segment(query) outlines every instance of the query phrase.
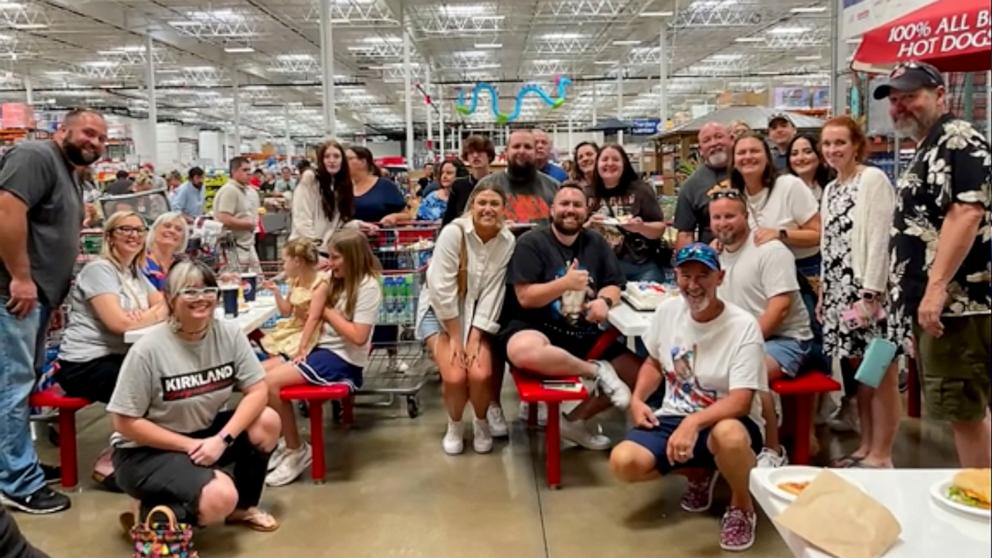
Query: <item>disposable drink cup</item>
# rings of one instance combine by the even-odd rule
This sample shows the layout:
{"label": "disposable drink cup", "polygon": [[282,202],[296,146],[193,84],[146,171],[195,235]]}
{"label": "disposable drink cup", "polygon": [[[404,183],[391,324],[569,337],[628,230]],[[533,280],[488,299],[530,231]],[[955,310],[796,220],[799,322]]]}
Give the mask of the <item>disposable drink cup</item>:
{"label": "disposable drink cup", "polygon": [[258,280],[257,274],[253,272],[246,272],[240,274],[244,300],[247,302],[252,302],[256,300]]}
{"label": "disposable drink cup", "polygon": [[225,318],[236,318],[238,315],[238,284],[225,284],[220,287],[222,298]]}

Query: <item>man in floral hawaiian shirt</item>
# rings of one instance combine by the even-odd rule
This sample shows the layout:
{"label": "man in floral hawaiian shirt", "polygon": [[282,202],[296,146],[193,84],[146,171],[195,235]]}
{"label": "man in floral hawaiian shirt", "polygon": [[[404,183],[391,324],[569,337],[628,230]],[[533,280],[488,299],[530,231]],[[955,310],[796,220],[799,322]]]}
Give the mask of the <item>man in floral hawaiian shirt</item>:
{"label": "man in floral hawaiian shirt", "polygon": [[875,99],[888,98],[894,126],[899,133],[917,140],[917,153],[897,183],[897,201],[891,239],[892,262],[890,286],[892,325],[900,329],[900,339],[914,335],[923,369],[923,381],[927,414],[934,419],[951,421],[960,464],[966,467],[990,467],[992,448],[988,406],[990,393],[989,366],[992,342],[992,253],[990,221],[990,195],[992,175],[989,145],[970,123],[949,115],[944,81],[938,70],[928,64],[911,62],[898,65],[887,82],[874,90]]}

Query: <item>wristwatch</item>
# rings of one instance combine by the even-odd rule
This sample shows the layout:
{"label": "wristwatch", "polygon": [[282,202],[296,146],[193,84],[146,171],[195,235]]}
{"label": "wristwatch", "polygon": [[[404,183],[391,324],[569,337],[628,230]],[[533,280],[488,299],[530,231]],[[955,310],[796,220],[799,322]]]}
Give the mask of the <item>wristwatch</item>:
{"label": "wristwatch", "polygon": [[610,297],[604,296],[599,296],[598,298],[606,303],[609,309],[611,309],[615,306],[616,302],[612,299]]}
{"label": "wristwatch", "polygon": [[876,292],[866,290],[861,292],[861,300],[868,302],[874,302],[878,298]]}
{"label": "wristwatch", "polygon": [[784,229],[779,229],[778,233],[779,239],[780,240],[784,242],[788,239],[787,229],[782,228]]}
{"label": "wristwatch", "polygon": [[223,441],[227,447],[230,447],[235,441],[235,437],[228,433],[226,433],[222,438]]}

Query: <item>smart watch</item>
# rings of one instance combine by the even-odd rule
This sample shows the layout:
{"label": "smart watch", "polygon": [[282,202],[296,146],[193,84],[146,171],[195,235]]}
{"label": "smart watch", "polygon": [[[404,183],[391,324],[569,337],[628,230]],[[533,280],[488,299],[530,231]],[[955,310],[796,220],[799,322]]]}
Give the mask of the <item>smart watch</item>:
{"label": "smart watch", "polygon": [[227,432],[222,438],[223,441],[225,445],[229,447],[235,442],[236,438]]}
{"label": "smart watch", "polygon": [[784,242],[788,239],[787,229],[782,228],[784,229],[779,229],[779,233],[778,235],[780,240]]}
{"label": "smart watch", "polygon": [[877,299],[877,295],[875,292],[866,290],[861,292],[861,297],[863,301],[869,302],[873,302]]}

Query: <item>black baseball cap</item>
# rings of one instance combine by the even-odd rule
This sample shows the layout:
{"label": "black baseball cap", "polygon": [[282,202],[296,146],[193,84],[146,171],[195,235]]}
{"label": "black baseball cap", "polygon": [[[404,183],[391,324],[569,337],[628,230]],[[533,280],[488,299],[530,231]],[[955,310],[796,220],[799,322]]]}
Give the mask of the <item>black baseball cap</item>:
{"label": "black baseball cap", "polygon": [[897,65],[889,75],[889,79],[874,90],[873,97],[877,100],[885,99],[889,96],[892,90],[903,91],[912,91],[922,88],[934,88],[945,85],[944,79],[937,68],[927,63],[915,61],[909,61]]}

